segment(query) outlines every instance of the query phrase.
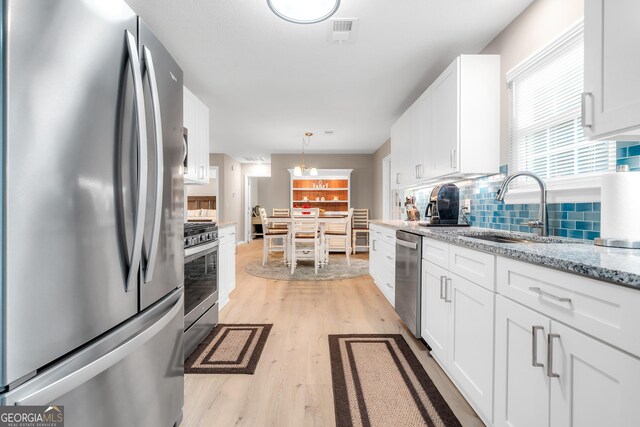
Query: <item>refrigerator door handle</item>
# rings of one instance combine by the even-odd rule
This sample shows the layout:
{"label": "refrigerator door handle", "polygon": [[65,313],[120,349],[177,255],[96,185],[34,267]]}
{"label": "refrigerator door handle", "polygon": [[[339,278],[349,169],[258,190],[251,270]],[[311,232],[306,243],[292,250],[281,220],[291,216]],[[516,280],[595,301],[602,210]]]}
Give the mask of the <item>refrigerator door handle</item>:
{"label": "refrigerator door handle", "polygon": [[134,353],[153,338],[169,324],[182,309],[184,297],[180,295],[179,299],[173,304],[172,308],[156,321],[141,332],[117,347],[79,368],[69,366],[69,373],[43,386],[34,384],[33,391],[16,388],[14,392],[9,393],[4,405],[42,405],[52,402],[104,372],[128,356]]}
{"label": "refrigerator door handle", "polygon": [[125,291],[128,292],[135,289],[135,285],[138,275],[138,270],[141,260],[144,232],[144,224],[146,213],[148,161],[147,144],[146,121],[141,66],[138,53],[136,39],[127,29],[125,31],[129,60],[133,76],[133,85],[136,108],[136,113],[138,137],[138,158],[137,162],[138,170],[138,196],[134,229],[133,245],[126,284]]}
{"label": "refrigerator door handle", "polygon": [[159,96],[156,74],[151,51],[145,46],[142,53],[149,81],[151,99],[152,101],[155,143],[156,147],[156,175],[155,204],[153,224],[151,237],[146,255],[147,262],[144,274],[144,283],[152,281],[156,261],[160,231],[163,197],[163,183],[164,171],[162,125],[162,119],[160,107]]}

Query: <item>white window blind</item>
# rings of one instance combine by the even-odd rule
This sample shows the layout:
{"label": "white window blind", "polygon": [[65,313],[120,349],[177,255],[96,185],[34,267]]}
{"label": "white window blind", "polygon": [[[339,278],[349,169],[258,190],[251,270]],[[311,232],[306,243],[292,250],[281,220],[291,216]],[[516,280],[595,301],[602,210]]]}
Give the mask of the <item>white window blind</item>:
{"label": "white window blind", "polygon": [[510,90],[510,171],[531,171],[548,180],[558,179],[578,175],[591,174],[615,169],[615,142],[597,142],[587,141],[580,125],[581,95],[583,91],[584,59],[584,39],[583,25],[579,24],[542,51],[509,73],[507,77]]}

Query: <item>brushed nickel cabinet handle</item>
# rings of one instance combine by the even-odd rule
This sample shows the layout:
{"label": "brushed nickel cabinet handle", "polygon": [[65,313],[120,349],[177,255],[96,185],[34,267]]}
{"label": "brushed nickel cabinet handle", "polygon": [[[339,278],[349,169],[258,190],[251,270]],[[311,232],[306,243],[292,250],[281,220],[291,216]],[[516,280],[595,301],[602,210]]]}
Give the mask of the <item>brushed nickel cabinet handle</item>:
{"label": "brushed nickel cabinet handle", "polygon": [[567,303],[571,303],[572,302],[571,298],[565,297],[560,297],[542,290],[541,288],[537,287],[529,287],[528,289],[533,292],[539,294],[537,295],[544,296],[550,298],[559,302]]}
{"label": "brushed nickel cabinet handle", "polygon": [[444,297],[445,302],[451,303],[452,301],[453,300],[449,299],[449,285],[451,284],[452,287],[452,279],[448,277],[446,277],[445,284],[445,299]]}
{"label": "brushed nickel cabinet handle", "polygon": [[584,128],[591,128],[592,124],[591,120],[587,121],[587,109],[586,105],[587,101],[587,97],[589,97],[592,101],[593,94],[590,92],[583,92],[581,95],[581,126]]}
{"label": "brushed nickel cabinet handle", "polygon": [[559,378],[560,374],[553,372],[553,340],[556,338],[560,338],[560,334],[548,334],[548,338],[547,371],[547,376],[550,378]]}
{"label": "brushed nickel cabinet handle", "polygon": [[537,335],[538,331],[544,331],[544,327],[542,326],[532,326],[532,366],[535,367],[542,367],[545,365],[542,363],[538,362],[537,358],[538,348],[538,342]]}
{"label": "brushed nickel cabinet handle", "polygon": [[445,300],[446,300],[445,294],[446,280],[446,276],[440,276],[440,299]]}

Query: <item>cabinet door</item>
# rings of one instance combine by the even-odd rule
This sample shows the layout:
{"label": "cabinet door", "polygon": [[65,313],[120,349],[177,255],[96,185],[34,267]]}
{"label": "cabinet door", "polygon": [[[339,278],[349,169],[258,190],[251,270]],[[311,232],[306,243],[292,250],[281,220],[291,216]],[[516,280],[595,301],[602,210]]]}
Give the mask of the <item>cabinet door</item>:
{"label": "cabinet door", "polygon": [[191,181],[197,181],[198,179],[197,171],[198,167],[199,149],[197,142],[198,140],[198,128],[197,124],[198,120],[197,116],[198,102],[197,98],[185,86],[183,93],[183,99],[184,103],[183,108],[183,125],[187,130],[187,165],[184,178]]}
{"label": "cabinet door", "polygon": [[391,160],[392,180],[391,184],[393,189],[401,189],[409,185],[411,176],[410,146],[411,128],[411,117],[410,110],[407,110],[398,120],[392,128],[391,143]]}
{"label": "cabinet door", "polygon": [[433,127],[432,154],[434,162],[434,176],[440,176],[453,173],[458,170],[459,162],[458,137],[459,133],[458,120],[459,58],[447,68],[433,84]]}
{"label": "cabinet door", "polygon": [[209,184],[209,109],[203,102],[198,101],[197,119],[198,133],[197,149],[198,153],[197,166],[198,181],[204,184]]}
{"label": "cabinet door", "polygon": [[445,297],[450,303],[449,330],[449,346],[447,366],[451,376],[480,413],[484,415],[483,419],[491,421],[493,412],[493,369],[494,347],[494,302],[495,294],[473,283],[449,272],[448,288],[445,293]]}
{"label": "cabinet door", "polygon": [[[637,19],[640,14],[640,2],[636,0],[618,0],[614,1],[596,0],[585,0],[585,87],[583,124],[586,119],[585,134],[592,139],[617,136],[620,140],[627,132],[633,140],[639,136],[640,118],[640,55],[636,54],[640,41],[640,28],[637,24]],[[632,132],[628,131],[637,128]]]}
{"label": "cabinet door", "polygon": [[427,149],[428,139],[431,122],[431,92],[427,89],[411,107],[411,113],[410,170],[412,184],[424,181],[429,175],[430,166],[428,163]]}
{"label": "cabinet door", "polygon": [[550,358],[553,362],[551,374],[559,375],[550,379],[551,407],[550,427],[583,426],[640,426],[640,406],[637,401],[640,394],[640,360],[557,322],[553,322],[550,340]]}
{"label": "cabinet door", "polygon": [[498,427],[544,427],[549,425],[549,379],[546,375],[546,357],[547,352],[546,335],[550,332],[551,323],[550,319],[527,308],[500,296],[496,296],[495,388],[494,425]]}
{"label": "cabinet door", "polygon": [[445,368],[447,361],[447,343],[449,312],[449,304],[445,299],[445,283],[448,272],[445,269],[427,261],[422,261],[422,269],[421,334],[423,338],[429,345],[432,349],[431,355]]}
{"label": "cabinet door", "polygon": [[232,244],[229,249],[229,254],[228,258],[229,266],[228,268],[229,272],[227,294],[231,293],[235,289],[236,285],[236,262],[237,246],[235,233],[231,234]]}
{"label": "cabinet door", "polygon": [[228,281],[228,256],[222,243],[222,238],[220,244],[218,255],[219,256],[218,287],[218,291],[219,307],[222,308],[226,302],[226,284]]}
{"label": "cabinet door", "polygon": [[420,172],[420,180],[424,181],[435,177],[434,142],[434,125],[434,103],[433,92],[430,87],[421,98],[421,133],[420,146],[417,155],[422,165]]}
{"label": "cabinet door", "polygon": [[220,257],[219,295],[220,307],[221,309],[228,301],[228,296],[235,286],[235,262],[234,247],[227,242],[228,237],[221,240],[219,255]]}
{"label": "cabinet door", "polygon": [[378,249],[380,244],[379,240],[375,237],[372,229],[371,232],[371,250],[369,255],[370,259],[369,268],[369,272],[373,279],[375,283],[379,286],[379,279],[377,273],[377,266],[381,265],[380,253]]}

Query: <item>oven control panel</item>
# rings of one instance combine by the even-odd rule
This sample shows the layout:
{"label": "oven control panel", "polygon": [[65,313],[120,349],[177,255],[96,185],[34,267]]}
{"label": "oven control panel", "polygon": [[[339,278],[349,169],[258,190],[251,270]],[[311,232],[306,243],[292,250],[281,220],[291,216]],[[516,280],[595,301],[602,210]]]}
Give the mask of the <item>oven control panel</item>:
{"label": "oven control panel", "polygon": [[186,223],[184,230],[184,249],[205,244],[209,242],[216,241],[218,238],[218,230],[216,225],[211,223]]}
{"label": "oven control panel", "polygon": [[217,240],[217,232],[209,232],[193,236],[185,237],[184,242],[184,247],[186,248],[195,246],[203,244],[208,242]]}

